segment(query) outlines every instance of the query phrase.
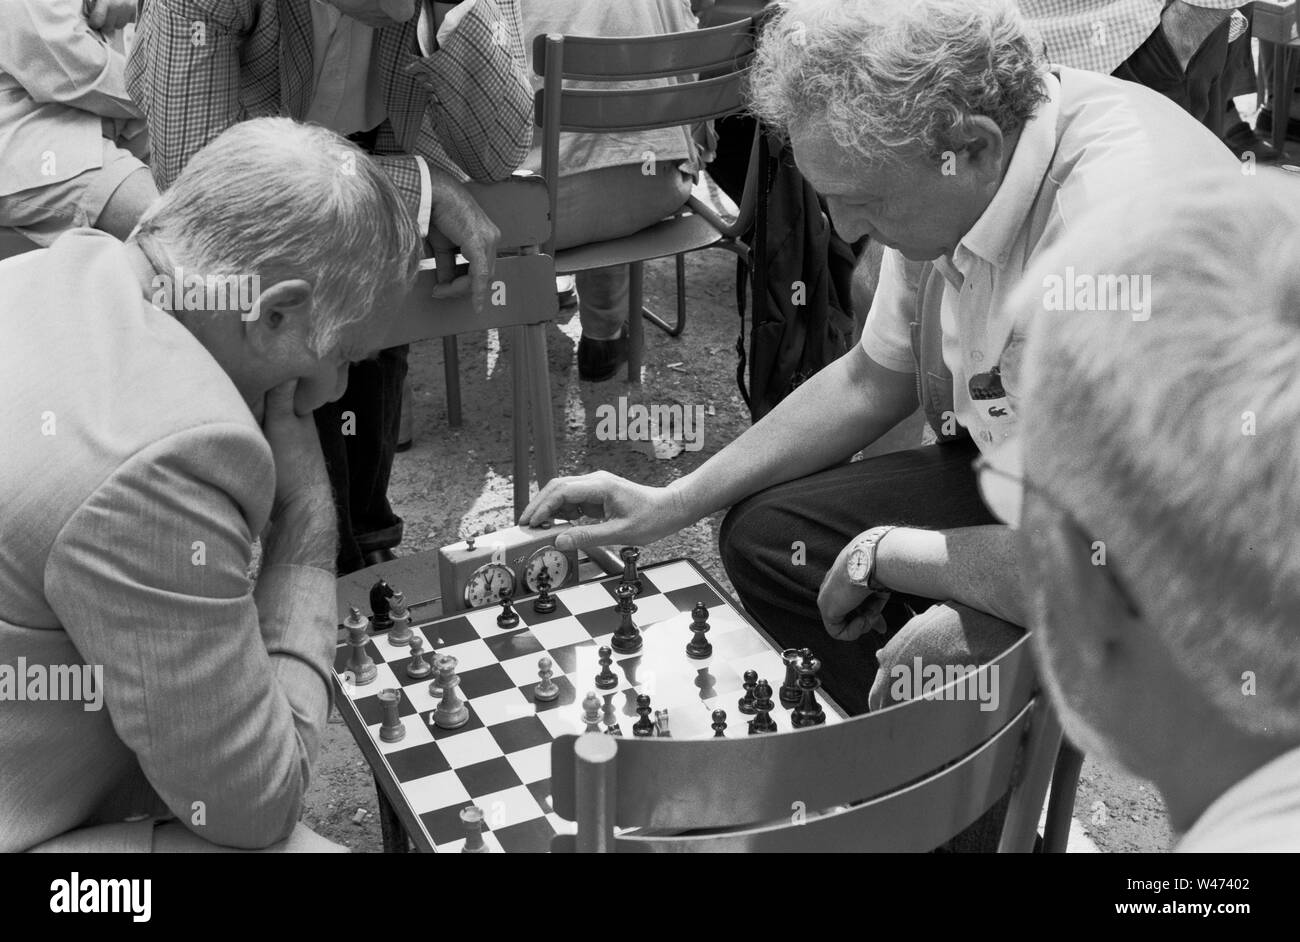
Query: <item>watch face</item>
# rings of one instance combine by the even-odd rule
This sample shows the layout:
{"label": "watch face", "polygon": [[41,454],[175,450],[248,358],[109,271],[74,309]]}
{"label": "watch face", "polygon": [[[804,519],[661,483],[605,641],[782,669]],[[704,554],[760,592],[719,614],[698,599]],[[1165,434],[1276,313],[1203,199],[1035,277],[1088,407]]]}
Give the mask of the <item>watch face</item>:
{"label": "watch face", "polygon": [[851,551],[847,566],[849,577],[855,582],[863,582],[867,577],[869,566],[869,555],[865,549],[860,546]]}

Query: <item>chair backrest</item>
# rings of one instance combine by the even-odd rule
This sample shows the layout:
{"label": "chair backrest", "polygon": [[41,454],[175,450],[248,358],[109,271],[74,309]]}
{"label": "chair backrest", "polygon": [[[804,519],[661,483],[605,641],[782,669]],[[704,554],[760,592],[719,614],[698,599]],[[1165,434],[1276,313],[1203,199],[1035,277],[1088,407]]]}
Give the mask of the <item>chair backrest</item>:
{"label": "chair backrest", "polygon": [[[555,850],[682,851],[878,851],[931,850],[969,826],[1009,791],[1012,796],[1002,837],[1003,850],[1030,850],[1060,735],[1059,721],[1040,692],[1027,636],[991,663],[956,678],[927,696],[841,723],[782,733],[709,740],[616,739],[600,734],[560,737],[552,746],[552,800],[556,814],[578,822],[578,834],[557,836]],[[614,837],[614,827],[640,829]]]}
{"label": "chair backrest", "polygon": [[[535,38],[532,51],[534,72],[544,78],[543,87],[535,94],[535,124],[542,129],[542,173],[550,192],[552,216],[554,220],[559,176],[558,157],[560,132],[607,133],[639,131],[694,124],[744,110],[744,86],[755,47],[755,17],[747,17],[727,24],[684,32],[634,37],[603,37],[540,35]],[[642,88],[564,88],[565,80],[618,83],[686,77],[673,83]]]}
{"label": "chair backrest", "polygon": [[489,329],[540,323],[555,319],[558,311],[555,293],[553,260],[539,249],[551,236],[550,202],[544,182],[537,175],[517,174],[510,180],[494,184],[467,183],[468,190],[501,233],[494,279],[502,289],[483,313],[475,312],[467,297],[432,305],[430,295],[433,286],[460,272],[451,270],[456,247],[439,233],[431,231],[429,239],[439,263],[435,268],[433,257],[425,262],[386,340],[392,345]]}

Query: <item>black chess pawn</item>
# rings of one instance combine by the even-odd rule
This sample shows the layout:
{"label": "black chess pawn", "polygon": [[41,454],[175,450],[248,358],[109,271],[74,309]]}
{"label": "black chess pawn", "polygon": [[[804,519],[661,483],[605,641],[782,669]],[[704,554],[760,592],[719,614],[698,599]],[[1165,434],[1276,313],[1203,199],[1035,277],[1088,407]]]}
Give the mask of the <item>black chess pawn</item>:
{"label": "black chess pawn", "polygon": [[695,633],[686,648],[687,655],[694,659],[703,659],[711,656],[713,649],[706,636],[710,628],[708,621],[709,615],[707,607],[703,602],[698,602],[694,607],[692,615],[691,630]]}
{"label": "black chess pawn", "polygon": [[788,707],[792,707],[799,703],[800,697],[798,682],[797,664],[801,655],[809,649],[801,649],[787,648],[780,653],[786,669],[785,678],[779,690],[779,698],[781,703]]}
{"label": "black chess pawn", "polygon": [[797,665],[798,681],[801,696],[799,704],[792,712],[791,718],[793,726],[800,728],[824,724],[826,719],[825,713],[817,700],[815,693],[820,684],[818,675],[821,665],[821,661],[805,649]]}
{"label": "black chess pawn", "polygon": [[749,670],[744,673],[743,677],[744,695],[739,699],[738,708],[742,714],[752,715],[756,713],[755,698],[755,688],[759,678],[755,671]]}
{"label": "black chess pawn", "polygon": [[516,627],[519,623],[519,617],[513,606],[509,593],[503,589],[500,596],[500,602],[502,609],[496,620],[498,627],[508,629]]}
{"label": "black chess pawn", "polygon": [[598,653],[601,670],[595,677],[594,683],[598,689],[606,690],[616,688],[619,682],[618,675],[612,671],[612,649],[607,646],[601,646]]}
{"label": "black chess pawn", "polygon": [[773,691],[769,683],[765,680],[760,680],[754,689],[756,714],[754,719],[749,722],[749,734],[776,732],[778,727],[770,714],[774,706],[772,698]]}
{"label": "black chess pawn", "polygon": [[633,586],[637,595],[642,594],[643,586],[638,573],[638,563],[640,552],[637,547],[629,546],[620,549],[620,557],[624,564],[624,571],[621,584]]}
{"label": "black chess pawn", "polygon": [[724,738],[727,727],[726,719],[727,715],[725,711],[718,709],[713,711],[712,716],[712,728],[714,731],[714,738]]}
{"label": "black chess pawn", "polygon": [[539,592],[533,603],[533,612],[540,614],[551,614],[556,610],[557,606],[555,598],[550,592],[552,581],[547,567],[543,565],[537,580]]}
{"label": "black chess pawn", "polygon": [[387,630],[392,627],[390,600],[394,596],[395,592],[384,579],[380,578],[370,589],[369,598],[372,615],[372,623],[375,631]]}
{"label": "black chess pawn", "polygon": [[620,616],[620,623],[611,640],[612,649],[622,654],[630,654],[640,650],[643,645],[643,638],[632,617],[634,609],[632,602],[635,590],[631,585],[620,584],[615,591],[618,596],[618,612]]}
{"label": "black chess pawn", "polygon": [[652,737],[654,730],[654,723],[649,718],[652,711],[649,695],[641,694],[636,697],[636,711],[640,717],[633,727],[633,733],[635,737]]}

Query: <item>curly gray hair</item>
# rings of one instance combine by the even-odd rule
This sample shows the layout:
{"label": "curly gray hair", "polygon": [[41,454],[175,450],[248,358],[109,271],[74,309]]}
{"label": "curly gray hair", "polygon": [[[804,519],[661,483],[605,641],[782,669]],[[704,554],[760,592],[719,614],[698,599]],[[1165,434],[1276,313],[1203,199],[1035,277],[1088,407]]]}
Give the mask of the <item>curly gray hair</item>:
{"label": "curly gray hair", "polygon": [[1005,134],[1020,128],[1047,96],[1042,79],[1046,66],[1040,42],[1011,0],[784,0],[762,34],[750,83],[751,110],[780,131],[811,121],[825,127],[837,144],[871,161],[884,162],[919,156],[940,159],[945,152],[961,152],[970,139],[966,122],[976,114],[991,118]]}

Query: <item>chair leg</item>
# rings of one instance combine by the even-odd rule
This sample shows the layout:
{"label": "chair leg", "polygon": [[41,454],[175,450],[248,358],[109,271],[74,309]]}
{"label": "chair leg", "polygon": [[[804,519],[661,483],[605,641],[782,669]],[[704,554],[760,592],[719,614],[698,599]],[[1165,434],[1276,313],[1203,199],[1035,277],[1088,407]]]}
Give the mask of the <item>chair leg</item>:
{"label": "chair leg", "polygon": [[641,383],[641,370],[645,346],[644,326],[641,314],[643,307],[643,264],[639,262],[630,263],[629,307],[628,328],[629,332],[628,379],[630,383],[637,384]]}
{"label": "chair leg", "polygon": [[408,853],[410,849],[407,834],[394,808],[385,795],[376,777],[375,782],[384,853]]}
{"label": "chair leg", "polygon": [[458,348],[456,336],[452,335],[443,338],[448,421],[451,427],[458,428],[462,426],[463,419],[462,412],[461,390],[459,380],[459,371]]}
{"label": "chair leg", "polygon": [[1048,853],[1065,853],[1067,845],[1077,789],[1084,755],[1067,741],[1063,740],[1057,756],[1052,778],[1044,831],[1043,852]]}
{"label": "chair leg", "polygon": [[513,518],[516,522],[527,505],[529,496],[528,402],[527,401],[530,384],[530,366],[526,351],[526,328],[514,327],[510,331],[513,400],[512,415],[514,460],[513,481]]}
{"label": "chair leg", "polygon": [[529,371],[532,406],[532,439],[535,458],[536,477],[540,488],[557,475],[557,464],[550,391],[549,368],[546,346],[545,324],[537,324],[524,327],[524,334],[527,341],[527,357],[531,367]]}
{"label": "chair leg", "polygon": [[679,337],[683,332],[686,325],[686,293],[685,270],[685,254],[678,254],[675,258],[676,267],[677,319],[675,325],[670,326],[666,321],[647,308],[642,308],[642,316],[648,321],[665,332],[671,337]]}

